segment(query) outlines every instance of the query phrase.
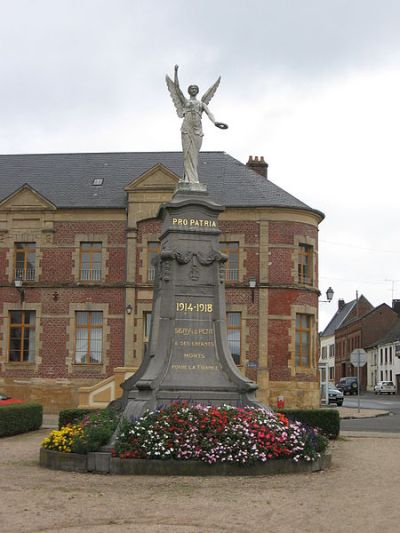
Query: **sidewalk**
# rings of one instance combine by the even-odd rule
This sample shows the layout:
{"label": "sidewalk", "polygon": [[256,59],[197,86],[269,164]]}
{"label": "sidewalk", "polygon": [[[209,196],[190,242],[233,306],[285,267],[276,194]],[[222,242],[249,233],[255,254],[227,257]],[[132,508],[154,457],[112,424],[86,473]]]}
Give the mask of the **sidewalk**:
{"label": "sidewalk", "polygon": [[337,407],[341,419],[345,419],[368,418],[372,418],[381,416],[385,416],[389,415],[389,411],[385,410],[369,409],[360,409],[360,412],[358,412],[358,408],[341,407]]}
{"label": "sidewalk", "polygon": [[57,414],[45,414],[44,412],[43,417],[43,422],[41,428],[42,429],[58,429],[58,423],[59,415]]}

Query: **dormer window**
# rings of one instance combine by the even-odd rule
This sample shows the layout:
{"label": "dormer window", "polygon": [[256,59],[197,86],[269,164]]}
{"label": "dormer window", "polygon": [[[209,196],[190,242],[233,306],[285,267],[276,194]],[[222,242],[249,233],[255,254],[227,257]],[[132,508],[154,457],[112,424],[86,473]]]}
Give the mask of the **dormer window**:
{"label": "dormer window", "polygon": [[102,186],[104,181],[104,178],[94,178],[92,182],[92,185],[95,186]]}

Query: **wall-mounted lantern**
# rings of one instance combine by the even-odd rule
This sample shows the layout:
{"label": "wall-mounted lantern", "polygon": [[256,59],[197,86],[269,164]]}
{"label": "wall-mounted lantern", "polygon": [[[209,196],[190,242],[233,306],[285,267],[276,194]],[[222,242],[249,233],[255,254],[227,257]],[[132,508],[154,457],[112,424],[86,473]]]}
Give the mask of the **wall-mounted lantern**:
{"label": "wall-mounted lantern", "polygon": [[14,282],[15,287],[19,293],[20,295],[20,301],[21,305],[24,301],[25,297],[25,291],[23,287],[23,282],[21,278],[16,278]]}
{"label": "wall-mounted lantern", "polygon": [[251,300],[253,304],[254,302],[254,294],[257,283],[256,278],[254,277],[250,277],[248,281],[249,286],[252,291],[251,296]]}

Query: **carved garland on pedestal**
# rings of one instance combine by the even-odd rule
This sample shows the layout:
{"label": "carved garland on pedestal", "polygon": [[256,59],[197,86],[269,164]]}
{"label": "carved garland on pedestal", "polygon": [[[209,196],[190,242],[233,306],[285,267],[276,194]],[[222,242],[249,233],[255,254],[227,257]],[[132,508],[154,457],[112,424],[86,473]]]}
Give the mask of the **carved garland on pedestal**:
{"label": "carved garland on pedestal", "polygon": [[225,274],[224,269],[224,263],[228,260],[228,256],[212,248],[207,253],[200,252],[184,251],[176,249],[170,250],[164,247],[161,251],[160,256],[160,279],[168,282],[170,278],[171,262],[173,260],[182,265],[192,262],[192,267],[189,275],[192,281],[196,281],[200,278],[199,268],[199,264],[202,266],[209,266],[216,261],[219,263],[219,279],[220,283],[223,283]]}

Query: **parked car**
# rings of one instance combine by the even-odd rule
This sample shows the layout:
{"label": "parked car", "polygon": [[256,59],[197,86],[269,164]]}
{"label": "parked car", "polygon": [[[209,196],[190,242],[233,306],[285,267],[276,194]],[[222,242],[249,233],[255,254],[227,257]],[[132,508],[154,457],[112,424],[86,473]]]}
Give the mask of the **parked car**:
{"label": "parked car", "polygon": [[396,387],[392,381],[380,381],[375,385],[374,389],[374,393],[377,394],[385,394],[383,393],[390,394],[395,394],[396,392]]}
{"label": "parked car", "polygon": [[3,406],[12,404],[16,404],[25,403],[21,400],[20,400],[1,394],[0,395],[0,407]]}
{"label": "parked car", "polygon": [[336,385],[336,388],[343,392],[345,394],[356,395],[358,392],[358,382],[356,377],[342,377]]}
{"label": "parked car", "polygon": [[329,383],[328,386],[328,392],[329,404],[334,403],[338,406],[343,406],[344,396],[343,392],[336,388],[333,384]]}

